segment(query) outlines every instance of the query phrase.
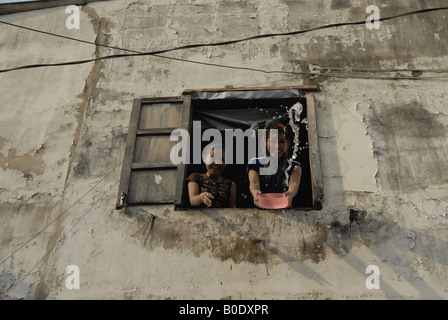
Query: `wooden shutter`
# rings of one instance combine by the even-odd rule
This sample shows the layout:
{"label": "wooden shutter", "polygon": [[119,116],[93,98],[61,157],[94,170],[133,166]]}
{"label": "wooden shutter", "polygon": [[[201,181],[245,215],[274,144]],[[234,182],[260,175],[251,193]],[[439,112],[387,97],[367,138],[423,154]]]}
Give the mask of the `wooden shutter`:
{"label": "wooden shutter", "polygon": [[312,189],[313,205],[313,209],[322,209],[323,188],[321,167],[320,160],[320,155],[318,141],[316,114],[315,108],[314,97],[312,93],[306,93],[307,107],[307,116],[309,129],[308,130],[309,151],[311,180]]}
{"label": "wooden shutter", "polygon": [[182,203],[182,195],[185,190],[185,164],[176,165],[171,162],[170,157],[171,148],[179,142],[170,140],[170,133],[177,128],[189,129],[191,120],[191,98],[188,94],[181,97],[136,99],[133,106],[127,139],[116,208],[120,209],[124,206],[120,200],[123,193],[127,196],[127,204],[154,204],[173,203],[178,206]]}

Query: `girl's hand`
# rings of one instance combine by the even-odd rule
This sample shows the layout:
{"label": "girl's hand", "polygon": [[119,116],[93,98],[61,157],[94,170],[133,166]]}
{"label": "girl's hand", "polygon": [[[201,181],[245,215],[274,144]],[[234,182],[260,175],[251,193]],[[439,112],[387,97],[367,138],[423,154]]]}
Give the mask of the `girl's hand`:
{"label": "girl's hand", "polygon": [[255,190],[251,192],[253,193],[252,194],[254,199],[254,203],[258,208],[258,196],[262,194],[263,193],[259,190]]}
{"label": "girl's hand", "polygon": [[291,202],[291,198],[290,193],[291,193],[290,191],[286,191],[284,194],[284,198],[285,196],[288,200],[288,208],[290,208],[292,203]]}
{"label": "girl's hand", "polygon": [[202,201],[207,207],[211,207],[212,205],[212,199],[214,198],[212,194],[208,192],[204,192],[200,194],[200,196]]}

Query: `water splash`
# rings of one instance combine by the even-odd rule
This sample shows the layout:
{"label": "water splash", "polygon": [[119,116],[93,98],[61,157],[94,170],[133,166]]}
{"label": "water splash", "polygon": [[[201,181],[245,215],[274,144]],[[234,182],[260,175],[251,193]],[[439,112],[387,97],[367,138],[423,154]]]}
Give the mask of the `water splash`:
{"label": "water splash", "polygon": [[293,150],[292,157],[288,159],[288,165],[285,171],[285,176],[284,185],[288,187],[289,176],[288,172],[292,166],[292,160],[297,158],[297,154],[299,147],[299,131],[300,127],[298,123],[300,123],[300,117],[303,110],[303,106],[299,101],[289,109],[288,113],[289,119],[289,123],[291,127],[294,134],[293,143],[294,148]]}

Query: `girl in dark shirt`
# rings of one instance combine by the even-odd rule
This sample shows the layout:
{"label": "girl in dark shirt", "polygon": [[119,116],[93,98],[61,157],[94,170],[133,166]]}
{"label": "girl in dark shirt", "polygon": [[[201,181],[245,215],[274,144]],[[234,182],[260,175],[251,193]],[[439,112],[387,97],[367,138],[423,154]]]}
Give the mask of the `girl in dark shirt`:
{"label": "girl in dark shirt", "polygon": [[[234,208],[236,205],[236,186],[233,181],[226,179],[221,176],[222,172],[226,166],[225,161],[225,154],[223,148],[214,147],[207,156],[205,160],[207,172],[203,174],[197,173],[193,173],[187,178],[190,203],[193,207],[212,207],[221,208],[230,207]],[[222,161],[213,161],[213,158],[218,158],[221,157]]]}
{"label": "girl in dark shirt", "polygon": [[[286,126],[282,123],[274,121],[264,128],[267,130],[267,139],[266,146],[268,156],[276,157],[278,160],[278,164],[277,171],[271,175],[260,175],[260,169],[263,165],[265,158],[255,158],[250,160],[247,168],[250,186],[249,185],[250,191],[254,199],[254,203],[258,206],[258,196],[263,193],[284,193],[289,199],[289,206],[291,205],[291,201],[297,194],[299,189],[302,171],[300,164],[296,161],[291,161],[291,164],[287,160],[287,150],[289,149],[290,145],[286,132]],[[270,130],[277,129],[278,135],[277,137],[278,143],[271,148],[270,137]],[[288,175],[286,176],[286,170]]]}

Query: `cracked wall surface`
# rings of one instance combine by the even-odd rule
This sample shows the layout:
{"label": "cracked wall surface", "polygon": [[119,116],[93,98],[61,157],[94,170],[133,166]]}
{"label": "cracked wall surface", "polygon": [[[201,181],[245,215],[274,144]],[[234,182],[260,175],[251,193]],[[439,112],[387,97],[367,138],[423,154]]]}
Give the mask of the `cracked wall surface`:
{"label": "cracked wall surface", "polygon": [[[0,70],[24,65],[93,59],[97,61],[75,65],[34,68],[0,73],[0,299],[448,299],[447,212],[448,169],[446,161],[448,150],[446,72],[448,68],[446,10],[382,21],[379,30],[368,30],[364,24],[328,28],[291,36],[277,36],[231,44],[172,51],[156,56],[131,56],[102,60],[98,58],[126,53],[116,48],[144,52],[200,43],[207,44],[253,36],[301,30],[334,23],[366,20],[365,1],[328,0],[324,1],[192,1],[140,0],[90,3],[80,8],[80,29],[67,29],[65,7],[40,10],[1,16],[4,21],[111,47],[81,43],[0,24]],[[321,90],[314,94],[323,186],[322,210],[294,210],[274,211],[250,209],[177,211],[170,205],[115,208],[132,105],[135,98],[179,96],[186,89],[299,85],[316,84]],[[398,1],[379,5],[382,18],[426,7],[422,1]],[[381,289],[366,289],[366,267],[376,264],[381,272]],[[65,283],[68,265],[78,265],[80,272],[80,290],[68,290]],[[357,214],[358,220],[350,221],[350,209]],[[445,5],[442,0],[431,3],[433,7]]]}

